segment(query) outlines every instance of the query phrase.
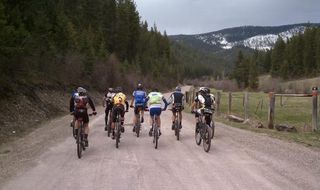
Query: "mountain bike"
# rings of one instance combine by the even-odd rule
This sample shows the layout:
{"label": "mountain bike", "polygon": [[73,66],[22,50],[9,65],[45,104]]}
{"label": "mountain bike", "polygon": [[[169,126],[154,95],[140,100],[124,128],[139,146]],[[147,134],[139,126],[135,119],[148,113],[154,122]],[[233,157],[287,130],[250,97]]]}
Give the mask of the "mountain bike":
{"label": "mountain bike", "polygon": [[211,145],[212,133],[212,129],[206,122],[206,118],[211,118],[213,111],[214,110],[206,108],[202,108],[196,111],[196,112],[199,116],[199,121],[197,126],[196,124],[195,133],[195,140],[197,145],[200,145],[203,140],[203,147],[205,152],[209,152]]}
{"label": "mountain bike", "polygon": [[[77,153],[79,160],[82,156],[82,151],[85,151],[86,147],[85,149],[85,144],[84,137],[85,131],[83,119],[84,118],[80,117],[76,120],[81,123],[80,124],[78,131],[78,133],[76,135],[77,152]],[[85,110],[79,110],[79,112],[85,112]],[[92,114],[92,113],[88,115],[90,116],[94,115]]]}
{"label": "mountain bike", "polygon": [[170,110],[173,110],[175,115],[174,125],[174,129],[175,135],[178,141],[179,141],[180,137],[180,131],[182,126],[181,125],[181,121],[180,114],[182,110],[182,106],[176,106]]}

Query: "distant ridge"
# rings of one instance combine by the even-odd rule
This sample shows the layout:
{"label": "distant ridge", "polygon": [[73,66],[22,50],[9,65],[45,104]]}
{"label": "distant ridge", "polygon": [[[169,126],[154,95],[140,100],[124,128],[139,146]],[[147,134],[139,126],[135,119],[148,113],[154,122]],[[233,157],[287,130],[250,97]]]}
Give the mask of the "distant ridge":
{"label": "distant ridge", "polygon": [[303,33],[306,27],[319,27],[320,23],[302,23],[298,24],[294,24],[277,26],[243,26],[223,29],[217,31],[200,34],[190,35],[173,35],[168,37],[175,42],[182,43],[188,46],[208,52],[218,52],[235,48],[244,48],[264,50],[271,49],[275,43],[279,36],[280,36],[284,39],[290,38],[294,35],[301,33]]}

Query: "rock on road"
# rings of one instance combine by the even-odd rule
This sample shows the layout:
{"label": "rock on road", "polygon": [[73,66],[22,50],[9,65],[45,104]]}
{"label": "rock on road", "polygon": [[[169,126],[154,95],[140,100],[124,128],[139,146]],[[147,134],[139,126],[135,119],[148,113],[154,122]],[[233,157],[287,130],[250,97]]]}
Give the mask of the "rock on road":
{"label": "rock on road", "polygon": [[[194,139],[194,130],[195,120],[192,114],[183,113],[183,127],[180,141],[177,141],[171,128],[171,112],[167,111],[162,113],[162,135],[159,140],[159,147],[155,150],[151,139],[148,135],[149,123],[147,119],[142,125],[141,135],[138,139],[132,131],[133,109],[126,114],[125,127],[125,132],[122,136],[119,149],[115,149],[115,141],[108,137],[104,129],[104,109],[99,108],[100,115],[90,118],[91,128],[89,139],[90,146],[84,153],[81,159],[77,158],[75,141],[71,135],[71,130],[68,126],[71,116],[66,116],[50,121],[24,138],[0,147],[0,189],[7,190],[21,189],[26,190],[42,190],[69,189],[86,190],[115,189],[119,190],[180,189],[273,189],[320,189],[320,155],[319,150],[313,150],[297,144],[270,138],[262,134],[258,134],[230,127],[220,123],[216,123],[216,136],[213,141],[210,153],[205,153],[202,146],[197,146]],[[144,118],[148,118],[148,111]]]}

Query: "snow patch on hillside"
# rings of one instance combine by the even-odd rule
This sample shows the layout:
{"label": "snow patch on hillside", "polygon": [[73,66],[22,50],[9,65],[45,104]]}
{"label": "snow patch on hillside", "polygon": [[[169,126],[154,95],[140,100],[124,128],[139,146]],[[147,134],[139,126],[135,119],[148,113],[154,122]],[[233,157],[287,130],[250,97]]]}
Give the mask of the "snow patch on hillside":
{"label": "snow patch on hillside", "polygon": [[299,26],[278,34],[275,34],[257,35],[244,40],[232,42],[228,42],[226,38],[227,37],[220,33],[216,33],[209,35],[195,35],[196,39],[200,40],[204,43],[208,44],[209,45],[219,46],[221,48],[226,49],[230,49],[236,46],[243,46],[248,47],[254,49],[265,50],[269,50],[273,47],[277,40],[278,40],[279,36],[285,40],[292,38],[295,35],[297,35],[304,32],[305,28],[304,26]]}

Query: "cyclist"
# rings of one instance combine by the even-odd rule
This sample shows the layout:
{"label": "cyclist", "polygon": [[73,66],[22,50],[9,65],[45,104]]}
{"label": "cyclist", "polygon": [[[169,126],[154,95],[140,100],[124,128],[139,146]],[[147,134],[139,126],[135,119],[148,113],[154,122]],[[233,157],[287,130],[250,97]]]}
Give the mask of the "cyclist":
{"label": "cyclist", "polygon": [[180,130],[182,127],[181,123],[182,117],[182,112],[181,112],[184,108],[184,95],[181,91],[181,87],[177,86],[175,89],[175,90],[170,96],[168,103],[171,104],[172,102],[172,114],[173,112],[172,121],[172,130],[174,130],[174,124],[176,117],[175,119],[175,114],[178,110],[179,114],[180,118],[181,118],[179,126],[180,126]]}
{"label": "cyclist", "polygon": [[[197,126],[196,130],[198,129],[199,121],[199,111],[201,111],[201,109],[206,108],[210,109],[214,109],[215,103],[215,98],[213,94],[210,94],[210,89],[206,87],[200,87],[198,93],[197,93],[194,101],[192,104],[191,109],[194,114],[195,112],[196,122],[197,122],[196,125]],[[211,128],[211,122],[212,118],[210,117],[206,117],[205,120],[206,120],[206,124],[210,126]],[[196,107],[198,110],[198,111],[194,111],[195,109]]]}
{"label": "cyclist", "polygon": [[[133,93],[133,98],[131,100],[130,107],[135,107],[134,108],[134,112],[136,116],[137,117],[133,117],[133,122],[134,124],[133,128],[133,132],[135,132],[135,125],[137,122],[137,118],[139,114],[140,111],[141,113],[141,123],[145,122],[144,121],[144,110],[146,98],[147,94],[146,93],[143,89],[143,87],[141,83],[139,83],[136,89]],[[133,106],[133,103],[135,103],[135,105]]]}
{"label": "cyclist", "polygon": [[[124,122],[124,118],[125,112],[128,112],[129,105],[126,99],[126,95],[122,92],[122,88],[121,87],[117,87],[115,91],[115,94],[113,98],[113,102],[112,117],[112,126],[111,124],[112,132],[112,139],[115,139],[115,131],[114,133],[116,119],[118,112],[121,116],[121,131],[123,134],[124,130],[123,124]],[[124,106],[126,106],[126,110],[124,110]]]}
{"label": "cyclist", "polygon": [[[151,122],[149,123],[152,123],[153,116],[155,115],[156,117],[156,122],[160,129],[161,125],[161,121],[160,119],[161,111],[165,111],[167,107],[168,104],[166,100],[163,96],[159,91],[158,89],[154,89],[153,91],[148,94],[146,101],[148,104],[150,115]],[[149,132],[149,136],[152,136],[152,126]],[[165,106],[163,110],[162,108],[162,102],[164,102]],[[159,136],[161,135],[161,131],[159,131]]]}
{"label": "cyclist", "polygon": [[74,115],[76,120],[75,129],[75,134],[78,134],[79,124],[78,120],[79,118],[83,118],[84,128],[85,128],[84,135],[85,146],[88,147],[89,145],[88,141],[89,127],[89,117],[87,111],[87,104],[89,103],[90,106],[93,111],[94,116],[95,115],[98,113],[95,111],[95,107],[94,104],[92,100],[87,94],[87,90],[81,87],[78,87],[77,89],[78,95],[72,98],[74,104],[70,104],[70,110],[75,110]]}
{"label": "cyclist", "polygon": [[113,100],[112,100],[115,94],[115,93],[113,88],[108,88],[106,91],[105,95],[103,99],[103,107],[105,107],[105,131],[107,131],[107,127],[109,115],[109,112],[112,110],[113,106]]}

